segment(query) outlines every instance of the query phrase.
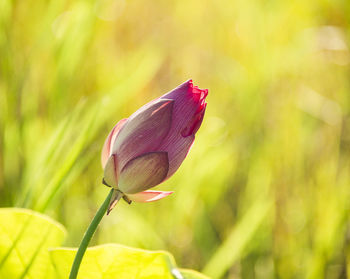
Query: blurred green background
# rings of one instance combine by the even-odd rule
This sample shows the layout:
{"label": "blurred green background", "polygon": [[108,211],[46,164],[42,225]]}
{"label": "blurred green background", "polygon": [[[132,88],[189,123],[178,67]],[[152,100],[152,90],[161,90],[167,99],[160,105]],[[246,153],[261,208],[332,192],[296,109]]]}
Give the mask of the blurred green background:
{"label": "blurred green background", "polygon": [[158,189],[176,191],[172,196],[155,203],[128,205],[122,202],[103,222],[91,244],[115,242],[146,249],[164,249],[173,253],[180,266],[199,270],[215,278],[346,278],[347,263],[350,268],[350,163],[350,2],[345,0],[272,1],[214,0],[162,1],[129,0],[69,1],[32,0],[22,1],[0,0],[0,205],[26,207],[48,214],[65,225],[70,233],[66,245],[77,246],[88,224],[109,191],[101,182],[100,152],[105,138],[116,122],[128,116],[143,104],[168,91],[191,77],[200,88],[209,88],[207,112],[194,146],[179,171]]}

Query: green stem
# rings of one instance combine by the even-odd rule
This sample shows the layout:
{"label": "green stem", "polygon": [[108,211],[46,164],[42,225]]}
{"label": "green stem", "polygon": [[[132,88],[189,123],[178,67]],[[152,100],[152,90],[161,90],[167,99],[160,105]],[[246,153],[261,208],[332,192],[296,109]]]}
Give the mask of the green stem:
{"label": "green stem", "polygon": [[84,235],[79,247],[72,266],[70,274],[69,279],[76,279],[82,259],[84,255],[88,245],[100,222],[102,218],[106,212],[109,205],[114,192],[114,188],[113,190],[112,188],[107,197],[97,212],[93,219]]}

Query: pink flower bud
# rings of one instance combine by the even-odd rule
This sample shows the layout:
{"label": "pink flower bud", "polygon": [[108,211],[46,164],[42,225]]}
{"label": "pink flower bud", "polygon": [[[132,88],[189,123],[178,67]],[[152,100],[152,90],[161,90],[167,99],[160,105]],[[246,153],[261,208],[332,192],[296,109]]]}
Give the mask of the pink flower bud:
{"label": "pink flower bud", "polygon": [[106,184],[121,191],[131,200],[139,202],[146,202],[160,199],[172,193],[160,191],[145,191],[161,183],[175,173],[187,155],[193,143],[196,133],[202,122],[207,104],[205,99],[208,94],[208,89],[203,90],[193,85],[192,80],[189,80],[168,93],[148,103],[135,112],[127,119],[123,119],[117,123],[108,136],[103,147],[101,159],[104,170],[104,180]]}

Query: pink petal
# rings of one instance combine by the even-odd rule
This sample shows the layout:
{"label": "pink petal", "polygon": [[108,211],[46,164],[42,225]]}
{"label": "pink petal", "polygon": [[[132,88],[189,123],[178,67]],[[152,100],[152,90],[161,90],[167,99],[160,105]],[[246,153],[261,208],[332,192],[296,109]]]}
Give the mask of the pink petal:
{"label": "pink petal", "polygon": [[205,103],[201,109],[196,113],[192,119],[185,128],[181,131],[181,135],[184,137],[190,136],[191,135],[195,135],[202,123],[207,104]]}
{"label": "pink petal", "polygon": [[159,200],[173,193],[173,191],[159,191],[147,190],[149,191],[144,191],[139,193],[133,194],[129,194],[128,197],[130,199],[133,201],[143,203],[147,202],[151,202]]}
{"label": "pink petal", "polygon": [[129,118],[113,144],[112,153],[114,154],[118,154],[119,168],[122,169],[127,162],[140,155],[146,153],[156,151],[163,140],[167,135],[171,127],[172,119],[172,114],[174,102],[172,100],[162,99],[157,99],[142,107],[132,115]]}
{"label": "pink petal", "polygon": [[167,175],[169,167],[168,156],[166,152],[150,152],[139,156],[129,161],[123,168],[120,173],[118,188],[123,192],[127,194],[134,194],[148,189],[157,185],[163,181]]}
{"label": "pink petal", "polygon": [[189,151],[194,142],[195,136],[193,135],[186,137],[176,134],[172,134],[172,136],[168,137],[167,138],[160,147],[160,150],[167,150],[168,154],[169,162],[169,170],[166,179],[170,177],[175,173],[182,163],[188,154]]}
{"label": "pink petal", "polygon": [[125,123],[127,119],[127,118],[120,120],[114,127],[109,134],[105,141],[102,151],[101,155],[101,159],[102,167],[104,168],[108,159],[110,155],[111,147],[112,146],[116,136]]}
{"label": "pink petal", "polygon": [[107,184],[108,185],[114,188],[117,188],[118,182],[118,171],[117,173],[118,165],[117,156],[113,154],[113,155],[110,156],[107,161],[104,170],[104,180]]}
{"label": "pink petal", "polygon": [[193,143],[195,136],[195,134],[199,128],[202,122],[206,106],[205,99],[208,94],[208,90],[203,90],[193,85],[192,80],[189,80],[163,96],[160,98],[170,99],[174,99],[172,126],[167,136],[163,141],[161,146],[157,149],[169,152],[168,153],[169,161],[169,171],[167,177],[168,179],[178,169],[183,161],[186,157]]}

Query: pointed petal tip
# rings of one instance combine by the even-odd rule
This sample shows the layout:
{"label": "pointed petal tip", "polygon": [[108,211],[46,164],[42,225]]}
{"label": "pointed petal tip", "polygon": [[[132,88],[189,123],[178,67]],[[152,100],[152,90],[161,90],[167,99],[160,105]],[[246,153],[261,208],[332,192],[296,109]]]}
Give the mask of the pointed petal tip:
{"label": "pointed petal tip", "polygon": [[156,201],[164,198],[172,194],[174,192],[172,191],[161,191],[147,190],[149,191],[144,191],[139,193],[133,194],[129,194],[128,197],[130,199],[133,201],[143,203]]}
{"label": "pointed petal tip", "polygon": [[[166,110],[166,113],[172,114],[174,104],[174,100],[168,99],[163,99],[164,103],[160,106],[151,112],[153,113],[149,114],[152,116],[157,113],[160,112],[160,113],[164,110]],[[170,119],[171,121],[171,116]],[[170,127],[170,122],[169,125]]]}

